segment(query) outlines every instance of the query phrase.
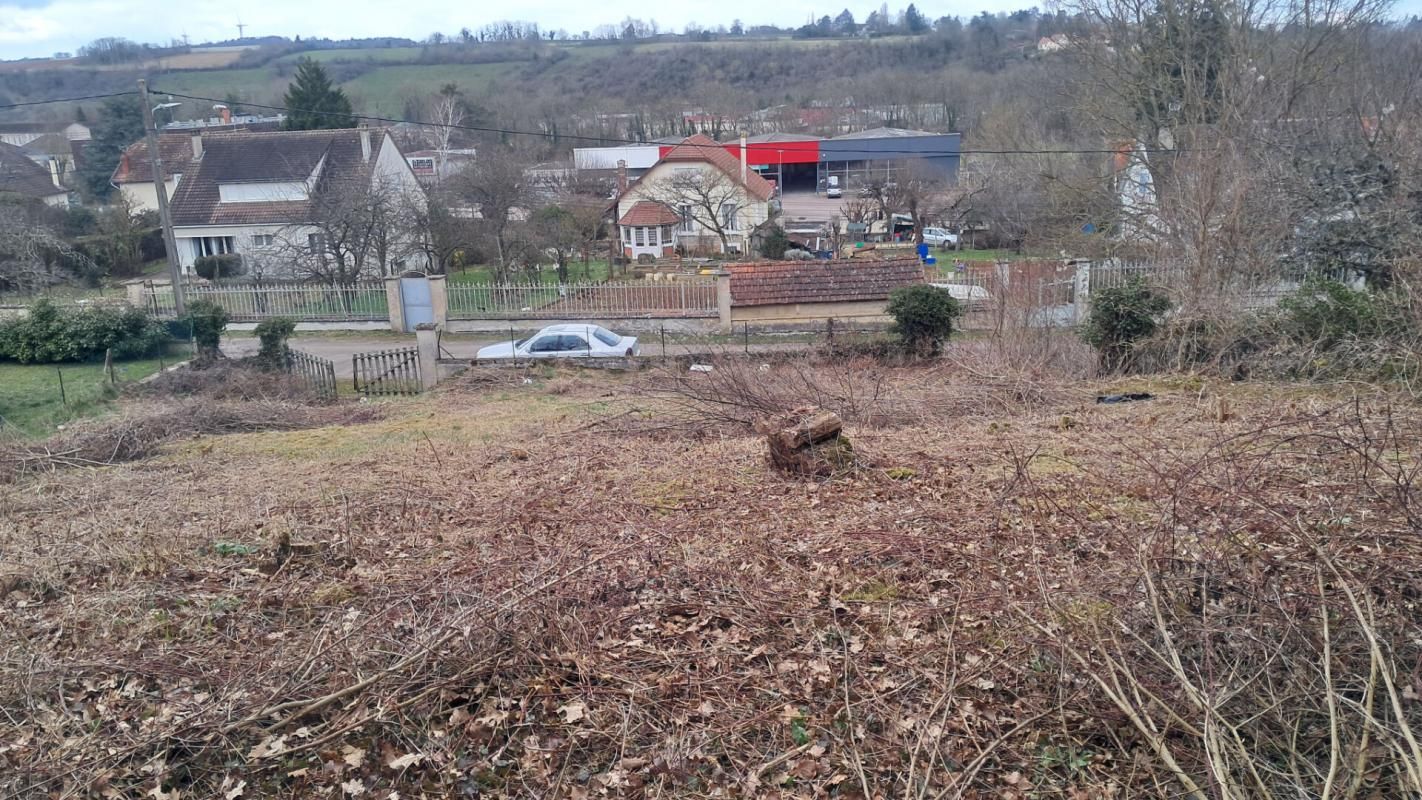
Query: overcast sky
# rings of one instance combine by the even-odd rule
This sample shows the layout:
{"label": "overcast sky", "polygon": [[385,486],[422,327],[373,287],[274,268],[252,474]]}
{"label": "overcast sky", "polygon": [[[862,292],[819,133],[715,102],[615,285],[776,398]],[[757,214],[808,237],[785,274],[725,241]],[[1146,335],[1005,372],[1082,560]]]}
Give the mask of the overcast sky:
{"label": "overcast sky", "polygon": [[[420,40],[436,29],[450,34],[465,26],[475,28],[503,17],[534,21],[546,29],[564,29],[573,34],[630,16],[656,19],[664,29],[680,30],[691,21],[710,28],[740,18],[748,24],[802,25],[810,16],[839,13],[845,0],[830,4],[799,0],[766,3],[761,0],[727,0],[714,4],[669,4],[627,0],[527,0],[518,4],[458,4],[443,0],[404,0],[398,3],[339,0],[81,0],[0,0],[0,59],[49,56],[57,52],[72,52],[84,43],[103,36],[120,36],[138,41],[160,43],[188,35],[192,42],[236,38],[238,21],[245,23],[247,35],[320,36],[337,38],[396,35]],[[1030,0],[973,0],[972,4],[927,0],[918,6],[929,19],[951,14],[968,18],[982,10],[1006,11],[1030,5]],[[1396,7],[1398,14],[1422,13],[1422,0],[1401,0]],[[860,21],[879,4],[870,0],[848,6]],[[894,11],[908,2],[888,4]],[[518,10],[499,14],[498,8]]]}

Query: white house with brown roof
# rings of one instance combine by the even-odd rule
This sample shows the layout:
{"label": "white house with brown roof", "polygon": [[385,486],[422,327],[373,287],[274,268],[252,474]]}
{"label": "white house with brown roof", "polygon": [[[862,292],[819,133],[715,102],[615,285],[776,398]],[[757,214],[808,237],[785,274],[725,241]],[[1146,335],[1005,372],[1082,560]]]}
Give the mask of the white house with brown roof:
{"label": "white house with brown roof", "polygon": [[[124,150],[111,178],[111,184],[120,191],[132,211],[158,211],[155,183],[146,140],[139,140]],[[188,171],[194,159],[202,147],[201,134],[162,133],[158,137],[168,199],[172,199],[184,173]]]}
{"label": "white house with brown roof", "polygon": [[[425,267],[425,258],[409,221],[394,217],[399,208],[423,209],[424,192],[396,142],[387,132],[358,129],[203,134],[191,138],[193,155],[172,197],[171,212],[180,263],[188,271],[199,257],[233,253],[242,255],[249,273],[313,275],[331,259],[353,258],[361,275],[372,276]],[[335,213],[353,215],[337,241]],[[377,201],[384,202],[390,213],[371,210]],[[385,225],[382,231],[361,230],[375,224]]]}
{"label": "white house with brown roof", "polygon": [[612,208],[624,256],[632,260],[646,254],[658,258],[674,255],[678,246],[689,252],[750,252],[751,237],[773,217],[774,186],[712,139],[700,134],[682,140],[660,157],[639,179],[619,191]]}
{"label": "white house with brown roof", "polygon": [[62,185],[58,162],[52,161],[43,166],[32,161],[22,148],[11,144],[0,142],[0,195],[15,195],[41,201],[50,206],[63,207],[68,205],[69,190]]}

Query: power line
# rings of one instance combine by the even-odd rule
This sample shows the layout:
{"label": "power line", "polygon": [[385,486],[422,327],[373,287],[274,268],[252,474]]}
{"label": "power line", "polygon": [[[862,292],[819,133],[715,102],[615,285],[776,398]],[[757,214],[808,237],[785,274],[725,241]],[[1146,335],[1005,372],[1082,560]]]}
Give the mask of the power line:
{"label": "power line", "polygon": [[[368,114],[339,112],[310,109],[290,109],[280,106],[243,102],[242,107],[285,112],[295,111],[299,113],[355,119],[365,121],[411,125],[430,128],[458,130],[507,136],[523,136],[564,139],[590,142],[648,146],[687,147],[722,149],[735,146],[735,141],[710,145],[680,143],[672,145],[662,142],[573,134],[553,134],[544,132],[457,124],[446,124],[416,120],[403,120]],[[975,150],[944,150],[932,151],[910,150],[875,150],[874,155],[897,155],[922,157],[976,155],[1111,155],[1121,152],[1116,149],[979,149]],[[219,103],[225,101],[215,98],[189,95],[155,89],[153,93],[188,100]],[[1185,150],[1134,149],[1130,152],[1161,153],[1181,153]],[[761,150],[768,145],[758,143]]]}
{"label": "power line", "polygon": [[[545,132],[456,124],[446,124],[416,120],[403,120],[367,114],[335,112],[310,109],[294,109],[301,113],[340,117],[392,124],[405,124],[428,128],[449,129],[506,136],[525,136],[543,138],[555,138],[609,144],[705,148],[722,149],[735,146],[736,142],[720,143],[709,145],[679,143],[675,145],[643,140],[573,134],[552,134]],[[881,156],[942,157],[977,155],[1114,155],[1120,153],[1118,149],[1101,148],[1097,149],[975,149],[945,150],[877,150],[872,153]],[[0,105],[0,110],[128,96],[138,94],[131,90],[121,92]],[[222,103],[223,99],[154,90],[152,94],[158,94],[195,101]],[[1151,154],[1159,153],[1180,154],[1186,149],[1133,149],[1129,152]],[[284,112],[292,110],[285,107],[245,102],[241,106]],[[765,143],[757,143],[760,149],[765,149]]]}
{"label": "power line", "polygon": [[68,103],[136,95],[136,90],[125,91],[103,94],[25,102],[0,105],[0,110],[5,110],[24,107],[28,107],[60,103]]}

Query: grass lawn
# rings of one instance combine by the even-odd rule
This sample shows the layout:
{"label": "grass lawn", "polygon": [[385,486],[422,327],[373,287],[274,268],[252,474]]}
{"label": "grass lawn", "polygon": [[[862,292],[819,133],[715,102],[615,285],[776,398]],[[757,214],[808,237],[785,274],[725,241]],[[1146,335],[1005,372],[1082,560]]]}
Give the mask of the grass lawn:
{"label": "grass lawn", "polygon": [[[101,414],[110,408],[115,394],[104,373],[102,362],[26,365],[0,361],[0,432],[14,430],[24,436],[35,437],[51,434],[56,425],[75,419]],[[162,365],[171,365],[188,357],[186,346],[174,344],[163,357],[114,363],[114,376],[118,384],[130,383],[156,373]],[[60,387],[61,375],[63,380],[63,398]]]}
{"label": "grass lawn", "polygon": [[[486,265],[472,265],[462,269],[455,269],[448,273],[447,281],[451,285],[489,284],[495,282],[494,266]],[[610,278],[610,268],[607,260],[591,260],[585,268],[580,260],[575,260],[569,264],[569,273],[571,282],[605,281]],[[558,283],[556,270],[549,266],[536,273],[521,275],[516,281],[521,283],[534,282],[553,284]]]}

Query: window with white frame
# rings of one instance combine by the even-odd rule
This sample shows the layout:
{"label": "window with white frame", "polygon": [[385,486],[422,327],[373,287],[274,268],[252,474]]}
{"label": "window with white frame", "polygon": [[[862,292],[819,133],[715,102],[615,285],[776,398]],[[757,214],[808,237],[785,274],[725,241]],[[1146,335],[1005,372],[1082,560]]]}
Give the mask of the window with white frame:
{"label": "window with white frame", "polygon": [[691,205],[681,205],[679,211],[681,219],[680,228],[680,232],[693,233],[695,229],[695,223],[693,218]]}
{"label": "window with white frame", "polygon": [[312,254],[320,254],[324,249],[324,237],[319,233],[312,233],[308,235],[308,248]]}
{"label": "window with white frame", "polygon": [[645,246],[646,243],[645,238],[646,228],[639,226],[635,228],[635,246]]}
{"label": "window with white frame", "polygon": [[722,203],[720,207],[720,215],[723,229],[730,231],[734,231],[738,229],[737,216],[738,207],[736,203]]}
{"label": "window with white frame", "polygon": [[632,228],[628,226],[624,226],[621,228],[622,234],[622,238],[625,243],[630,244],[632,243]]}
{"label": "window with white frame", "polygon": [[253,246],[261,248],[270,247],[274,244],[274,236],[271,234],[254,234],[252,237]]}

